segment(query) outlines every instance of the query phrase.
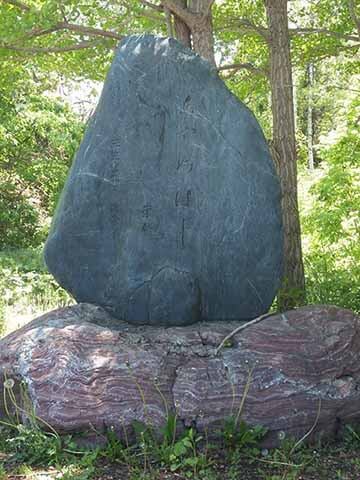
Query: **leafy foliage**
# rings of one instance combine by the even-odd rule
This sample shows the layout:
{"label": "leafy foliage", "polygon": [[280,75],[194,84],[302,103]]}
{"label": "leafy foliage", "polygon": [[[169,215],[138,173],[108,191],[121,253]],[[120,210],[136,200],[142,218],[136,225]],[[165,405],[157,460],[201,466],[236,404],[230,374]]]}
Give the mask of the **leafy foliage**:
{"label": "leafy foliage", "polygon": [[239,450],[248,449],[256,447],[259,443],[264,437],[267,431],[267,429],[261,426],[250,427],[242,420],[239,422],[237,422],[235,417],[228,417],[225,421],[223,433],[224,443],[227,449],[235,449]]}
{"label": "leafy foliage", "polygon": [[358,426],[355,427],[351,425],[346,425],[345,428],[345,432],[344,439],[345,443],[348,447],[352,448],[355,446],[360,449],[360,430]]}
{"label": "leafy foliage", "polygon": [[13,458],[16,462],[23,463],[30,465],[56,465],[60,463],[60,459],[62,447],[60,438],[46,433],[38,428],[30,427],[20,424],[15,427],[16,432],[7,439],[7,450],[12,453]]}
{"label": "leafy foliage", "polygon": [[0,335],[8,326],[13,328],[17,325],[7,325],[5,324],[15,320],[20,314],[30,314],[30,317],[50,309],[70,304],[73,300],[57,283],[52,276],[47,271],[42,258],[42,247],[17,250],[8,250],[0,251]]}
{"label": "leafy foliage", "polygon": [[18,186],[7,182],[0,183],[0,249],[7,246],[18,247],[18,248],[38,245],[40,240],[39,229],[39,216],[35,207],[24,198],[21,191]]}
{"label": "leafy foliage", "polygon": [[82,124],[69,107],[53,99],[39,93],[37,86],[29,81],[25,83],[18,77],[17,90],[10,92],[0,88],[0,248],[9,247],[25,247],[38,245],[45,236],[41,232],[44,219],[53,212],[82,132]]}
{"label": "leafy foliage", "polygon": [[149,458],[154,458],[162,465],[167,467],[173,472],[180,470],[184,471],[191,470],[196,475],[199,470],[208,466],[207,457],[199,453],[198,448],[199,443],[203,440],[203,437],[198,435],[194,429],[190,428],[186,430],[178,437],[176,430],[176,415],[169,414],[160,439],[158,439],[151,427],[140,422],[134,422],[133,425],[141,451],[143,455],[145,464]]}
{"label": "leafy foliage", "polygon": [[328,164],[328,170],[326,174],[313,189],[316,199],[313,214],[309,216],[309,220],[317,231],[320,239],[329,245],[334,244],[342,240],[342,249],[355,248],[359,241],[360,232],[359,219],[360,191],[360,171],[359,167],[360,157],[360,141],[357,135],[349,134],[328,150],[323,153]]}
{"label": "leafy foliage", "polygon": [[313,205],[303,222],[304,232],[311,237],[310,247],[306,259],[307,267],[308,301],[316,303],[330,303],[360,311],[360,298],[359,294],[360,276],[360,227],[359,222],[360,214],[360,141],[358,136],[355,132],[359,106],[358,99],[352,105],[348,113],[348,125],[344,136],[340,138],[338,142],[322,151],[322,155],[327,166],[323,176],[312,188],[314,199]]}

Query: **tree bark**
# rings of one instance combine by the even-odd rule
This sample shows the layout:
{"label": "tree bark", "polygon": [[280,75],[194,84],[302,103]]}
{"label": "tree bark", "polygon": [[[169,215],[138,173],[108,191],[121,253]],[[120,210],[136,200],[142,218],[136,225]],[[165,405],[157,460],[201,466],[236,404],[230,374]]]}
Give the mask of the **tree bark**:
{"label": "tree bark", "polygon": [[[298,126],[298,114],[297,101],[298,91],[296,82],[296,78],[293,78],[293,100],[294,120],[294,126],[295,134],[296,134]],[[270,102],[271,104],[271,99]]]}
{"label": "tree bark", "polygon": [[173,37],[174,33],[173,29],[172,18],[170,10],[166,8],[164,8],[165,18],[166,22],[167,32],[168,37]]}
{"label": "tree bark", "polygon": [[[189,27],[180,17],[175,14],[174,15],[174,24],[175,36],[177,40],[178,40],[187,47],[191,49],[191,31]],[[187,1],[185,0],[177,0],[180,5],[184,8],[187,8]]]}
{"label": "tree bark", "polygon": [[192,22],[191,29],[193,49],[201,56],[210,62],[211,64],[216,65],[214,51],[214,42],[212,18],[211,8],[212,2],[211,0],[191,0],[190,3],[191,10],[194,14],[194,21]]}
{"label": "tree bark", "polygon": [[310,63],[307,70],[308,78],[308,98],[307,121],[307,135],[308,157],[308,169],[312,172],[314,169],[314,163],[313,140],[313,94],[312,90],[313,90],[314,67],[312,63]]}
{"label": "tree bark", "polygon": [[277,153],[278,169],[282,192],[282,208],[284,235],[284,264],[282,285],[278,297],[278,303],[281,310],[289,309],[303,302],[305,298],[305,285],[301,243],[301,237],[297,193],[297,167],[294,114],[293,103],[292,75],[287,10],[287,0],[265,0],[267,19],[270,36],[270,75],[273,121],[273,147]]}
{"label": "tree bark", "polygon": [[207,60],[213,65],[216,66],[215,58],[214,53],[214,41],[213,34],[212,17],[209,13],[209,15],[204,16],[196,22],[194,24],[191,30],[192,34],[192,38],[193,48],[198,54]]}
{"label": "tree bark", "polygon": [[168,8],[173,14],[175,18],[175,24],[176,38],[189,46],[190,40],[189,33],[191,33],[191,45],[193,50],[212,64],[215,65],[213,29],[211,7],[214,0],[191,0],[187,6],[187,0],[162,0],[162,4],[164,8]]}

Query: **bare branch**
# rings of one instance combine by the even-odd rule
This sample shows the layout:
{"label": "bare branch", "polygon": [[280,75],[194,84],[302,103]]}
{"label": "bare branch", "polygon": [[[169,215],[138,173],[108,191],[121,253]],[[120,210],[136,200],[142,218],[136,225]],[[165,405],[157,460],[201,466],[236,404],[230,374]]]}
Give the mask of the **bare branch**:
{"label": "bare branch", "polygon": [[318,34],[322,34],[349,41],[359,41],[359,38],[356,36],[344,34],[337,32],[325,29],[317,28],[290,28],[289,30],[289,34],[293,36],[297,35]]}
{"label": "bare branch", "polygon": [[54,32],[63,30],[67,30],[87,35],[94,36],[98,36],[120,40],[122,40],[123,36],[116,33],[116,32],[90,27],[75,24],[64,22],[59,22],[53,26],[46,29],[39,29],[41,28],[34,29],[28,32],[21,40],[45,35],[50,34]]}
{"label": "bare branch", "polygon": [[216,357],[220,351],[233,336],[237,334],[241,331],[251,326],[264,320],[269,317],[276,315],[276,313],[268,313],[260,316],[244,324],[243,324],[236,328],[225,337],[214,351]]}
{"label": "bare branch", "polygon": [[258,34],[262,37],[267,41],[269,41],[269,32],[267,28],[260,25],[257,25],[245,18],[240,18],[235,20],[220,28],[219,29],[220,31],[225,30],[234,30],[247,31],[251,31]]}
{"label": "bare branch", "polygon": [[356,50],[360,49],[360,43],[356,43],[358,44],[349,45],[345,45],[337,47],[336,46],[336,51],[328,52],[320,56],[316,56],[316,60],[315,58],[314,61],[318,62],[324,59],[334,57],[332,56],[337,56],[340,52],[344,52],[352,50]]}
{"label": "bare branch", "polygon": [[355,5],[353,0],[348,0],[349,9],[350,15],[357,29],[359,40],[360,38],[360,17],[357,15]]}
{"label": "bare branch", "polygon": [[45,35],[47,35],[59,30],[59,28],[57,24],[53,26],[45,29],[39,28],[34,28],[18,39],[16,40],[17,42],[18,43],[24,40]]}
{"label": "bare branch", "polygon": [[230,70],[234,71],[234,72],[239,70],[244,69],[248,70],[255,74],[268,77],[269,75],[266,69],[261,68],[254,65],[250,63],[234,63],[236,64],[231,64],[218,67],[217,70],[220,71]]}
{"label": "bare branch", "polygon": [[12,5],[24,11],[30,11],[30,7],[22,2],[17,0],[0,0],[4,3]]}
{"label": "bare branch", "polygon": [[59,6],[59,10],[60,9],[64,22],[68,22],[68,20],[66,16],[64,7],[61,3]]}
{"label": "bare branch", "polygon": [[[352,41],[359,41],[359,38],[357,36],[344,34],[330,30],[326,29],[318,28],[300,28],[289,28],[289,34],[292,36],[300,35],[317,34],[322,34],[345,40]],[[247,31],[248,30],[258,33],[260,35],[268,41],[269,39],[269,34],[268,29],[262,26],[256,25],[247,19],[244,18],[234,20],[230,23],[219,29],[220,30],[231,30],[238,29]]]}
{"label": "bare branch", "polygon": [[79,25],[63,22],[58,24],[60,28],[58,29],[63,29],[72,31],[80,33],[94,36],[98,36],[116,39],[121,40],[125,37],[115,32],[96,28]]}
{"label": "bare branch", "polygon": [[15,45],[7,44],[0,44],[0,49],[10,50],[32,54],[59,53],[74,51],[84,49],[93,48],[93,47],[101,45],[101,42],[97,41],[93,41],[89,42],[85,41],[80,43],[76,44],[59,47],[24,47]]}

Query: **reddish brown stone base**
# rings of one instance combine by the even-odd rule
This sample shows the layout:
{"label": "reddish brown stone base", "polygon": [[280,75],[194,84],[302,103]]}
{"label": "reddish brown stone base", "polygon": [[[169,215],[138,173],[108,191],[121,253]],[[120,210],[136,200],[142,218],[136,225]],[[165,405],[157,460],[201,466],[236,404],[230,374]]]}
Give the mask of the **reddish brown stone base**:
{"label": "reddish brown stone base", "polygon": [[[102,309],[87,303],[49,312],[0,341],[0,377],[24,381],[36,414],[60,432],[99,430],[113,425],[119,433],[130,429],[134,420],[147,422],[156,427],[163,425],[168,411],[176,410],[179,424],[183,426],[194,425],[201,432],[206,430],[209,436],[220,429],[225,418],[236,413],[242,400],[247,381],[252,379],[241,416],[249,425],[261,424],[269,429],[265,444],[272,446],[277,445],[279,432],[299,439],[315,425],[313,435],[330,438],[338,434],[344,424],[360,421],[360,318],[350,311],[330,306],[311,306],[269,317],[246,328],[237,334],[216,354],[216,349],[224,338],[241,324],[234,322],[205,323],[173,328],[136,327],[114,320]],[[0,404],[0,417],[4,415],[4,405]]]}

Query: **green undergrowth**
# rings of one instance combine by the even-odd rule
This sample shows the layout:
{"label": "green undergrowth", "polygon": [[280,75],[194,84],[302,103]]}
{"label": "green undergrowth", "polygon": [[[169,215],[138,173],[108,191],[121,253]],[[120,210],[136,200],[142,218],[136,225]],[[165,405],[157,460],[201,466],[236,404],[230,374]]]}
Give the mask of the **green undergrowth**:
{"label": "green undergrowth", "polygon": [[360,175],[360,142],[358,132],[352,131],[349,127],[349,132],[335,144],[321,150],[324,161],[321,167],[310,173],[301,169],[299,177],[299,193],[305,273],[306,277],[307,304],[330,304],[351,309],[355,312],[360,313]]}
{"label": "green undergrowth", "polygon": [[62,289],[58,285],[52,275],[48,273],[42,257],[42,247],[37,248],[19,249],[0,251],[0,332],[13,330],[35,316],[48,310],[72,303],[71,297]]}
{"label": "green undergrowth", "polygon": [[81,480],[119,478],[126,480],[187,479],[201,480],[240,479],[266,480],[335,479],[351,479],[360,478],[360,464],[358,460],[360,451],[359,432],[352,429],[348,430],[344,441],[340,444],[307,446],[303,444],[294,449],[295,440],[284,438],[279,448],[269,450],[260,447],[261,438],[248,426],[242,424],[242,435],[230,447],[226,446],[225,434],[219,438],[216,444],[209,442],[193,428],[187,429],[180,435],[173,436],[172,427],[166,433],[167,426],[161,435],[154,436],[152,429],[148,426],[137,424],[132,425],[137,436],[137,443],[129,445],[124,439],[120,439],[113,429],[109,429],[105,434],[99,434],[99,438],[107,440],[96,447],[79,447],[80,437],[70,435],[61,437],[54,432],[42,430],[39,426],[34,425],[13,424],[0,427],[0,480],[10,480],[19,476],[31,479],[43,478],[44,471],[64,480]]}

